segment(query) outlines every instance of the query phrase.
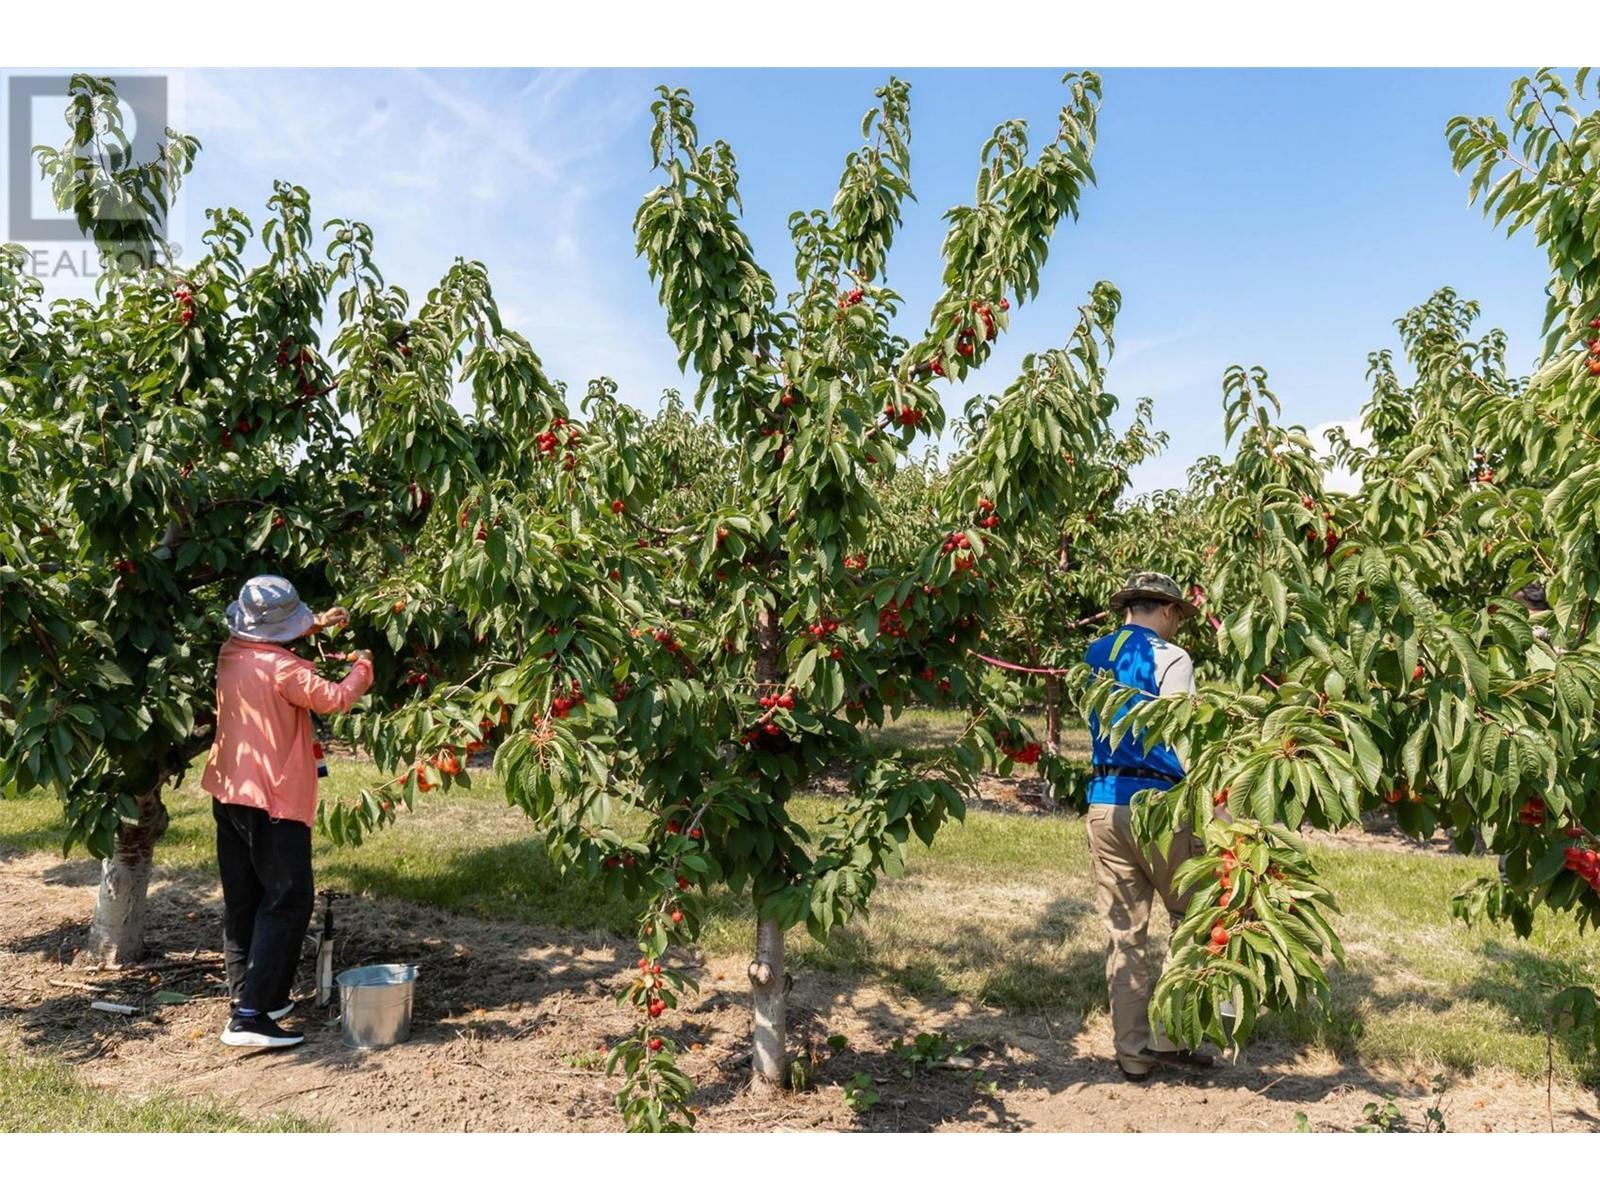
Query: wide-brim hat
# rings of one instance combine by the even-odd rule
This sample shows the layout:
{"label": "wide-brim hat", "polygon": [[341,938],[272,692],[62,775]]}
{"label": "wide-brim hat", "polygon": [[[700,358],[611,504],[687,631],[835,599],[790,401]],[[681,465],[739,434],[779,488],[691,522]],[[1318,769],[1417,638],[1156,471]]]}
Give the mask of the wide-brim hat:
{"label": "wide-brim hat", "polygon": [[238,599],[227,606],[226,615],[230,630],[235,637],[250,641],[280,643],[292,641],[310,632],[315,625],[315,615],[300,599],[294,586],[288,580],[275,576],[259,576],[251,579],[242,587]]}
{"label": "wide-brim hat", "polygon": [[1199,608],[1187,599],[1180,586],[1170,577],[1157,571],[1134,572],[1129,578],[1125,586],[1110,597],[1109,605],[1112,610],[1121,613],[1133,602],[1139,600],[1149,600],[1161,603],[1173,603],[1179,606],[1183,619],[1187,620],[1198,614]]}

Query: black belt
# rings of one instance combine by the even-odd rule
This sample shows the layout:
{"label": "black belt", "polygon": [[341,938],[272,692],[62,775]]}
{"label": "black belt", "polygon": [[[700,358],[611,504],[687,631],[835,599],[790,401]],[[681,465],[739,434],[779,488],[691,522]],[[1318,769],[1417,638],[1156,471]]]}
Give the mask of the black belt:
{"label": "black belt", "polygon": [[1096,764],[1091,769],[1091,778],[1123,777],[1151,779],[1175,784],[1183,782],[1184,777],[1150,768],[1136,767],[1125,767]]}

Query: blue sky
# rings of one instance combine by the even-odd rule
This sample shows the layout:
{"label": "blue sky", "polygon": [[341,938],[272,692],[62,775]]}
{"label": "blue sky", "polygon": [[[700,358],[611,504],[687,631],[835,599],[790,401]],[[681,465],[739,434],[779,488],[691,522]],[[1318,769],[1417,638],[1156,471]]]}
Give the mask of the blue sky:
{"label": "blue sky", "polygon": [[[1442,284],[1482,301],[1487,320],[1508,330],[1514,368],[1532,363],[1542,305],[1543,257],[1525,235],[1509,241],[1467,206],[1465,183],[1452,173],[1442,131],[1454,113],[1502,113],[1514,70],[1114,70],[1105,71],[1096,188],[1086,195],[1081,222],[1059,229],[1039,301],[1014,312],[1012,332],[983,371],[945,394],[953,414],[972,390],[1001,391],[1025,352],[1061,343],[1090,284],[1110,278],[1125,295],[1111,386],[1126,403],[1149,394],[1172,447],[1135,477],[1138,488],[1178,485],[1196,455],[1221,449],[1220,376],[1230,362],[1266,365],[1290,419],[1311,426],[1355,416],[1364,400],[1366,352],[1395,343],[1393,320]],[[188,194],[188,226],[198,228],[204,208],[227,202],[256,216],[275,177],[308,186],[320,220],[338,214],[371,223],[385,274],[420,297],[457,254],[486,261],[506,315],[577,394],[598,373],[616,377],[628,402],[652,409],[664,387],[682,384],[644,265],[633,254],[631,218],[649,186],[648,107],[658,81],[692,90],[702,138],[724,137],[739,155],[749,236],[782,292],[790,278],[789,212],[827,205],[873,90],[891,70],[691,70],[651,71],[189,71],[180,122],[206,144]],[[912,88],[914,206],[897,241],[887,279],[907,297],[906,333],[917,332],[938,282],[943,211],[970,198],[978,149],[998,121],[1020,116],[1047,142],[1064,95],[1057,71],[905,69]]]}

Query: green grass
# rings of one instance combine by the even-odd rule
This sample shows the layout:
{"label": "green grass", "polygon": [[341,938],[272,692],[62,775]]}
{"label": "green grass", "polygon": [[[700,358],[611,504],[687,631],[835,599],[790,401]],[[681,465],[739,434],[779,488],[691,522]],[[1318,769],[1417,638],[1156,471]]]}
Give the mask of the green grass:
{"label": "green grass", "polygon": [[151,1132],[316,1132],[325,1127],[286,1115],[249,1120],[237,1111],[217,1104],[187,1100],[163,1093],[141,1098],[125,1096],[82,1083],[71,1068],[59,1062],[25,1057],[0,1044],[0,1132],[92,1132],[96,1133]]}
{"label": "green grass", "polygon": [[[1492,868],[1486,860],[1341,847],[1316,850],[1315,858],[1345,912],[1337,927],[1348,949],[1348,964],[1333,968],[1331,1008],[1265,1021],[1261,1033],[1371,1061],[1507,1068],[1531,1077],[1545,1068],[1544,999],[1550,989],[1600,974],[1600,938],[1582,938],[1569,918],[1543,913],[1526,943],[1499,928],[1467,929],[1448,915],[1451,893]],[[1102,930],[1095,912],[1083,826],[1075,819],[979,811],[943,832],[932,848],[913,846],[907,878],[880,886],[869,917],[839,930],[825,947],[798,929],[791,937],[791,958],[801,970],[826,970],[897,988],[927,1001],[958,1000],[1072,1021],[1105,1007]],[[359,848],[335,848],[319,838],[315,861],[320,884],[510,921],[628,934],[634,928],[627,904],[609,901],[596,883],[559,877],[525,818],[508,806],[493,775],[476,771],[473,790],[431,799]],[[168,802],[174,819],[157,857],[163,867],[214,875],[212,819],[195,774]],[[0,803],[0,848],[54,851],[61,844],[60,808],[47,796]],[[708,899],[704,948],[713,955],[745,953],[753,934],[744,900],[719,892]],[[1554,1060],[1564,1078],[1593,1078],[1600,1066],[1592,1046],[1558,1033]],[[376,772],[337,760],[325,785],[332,794],[353,795]],[[897,732],[913,744],[938,730],[936,714]],[[817,818],[830,801],[804,795],[794,802],[801,817]]]}

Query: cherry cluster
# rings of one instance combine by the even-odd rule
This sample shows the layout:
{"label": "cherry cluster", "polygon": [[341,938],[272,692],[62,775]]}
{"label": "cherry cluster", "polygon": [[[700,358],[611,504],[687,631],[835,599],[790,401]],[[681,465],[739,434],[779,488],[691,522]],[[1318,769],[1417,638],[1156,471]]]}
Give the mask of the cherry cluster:
{"label": "cherry cluster", "polygon": [[794,708],[795,698],[791,692],[765,694],[759,698],[759,704],[767,714],[740,735],[740,744],[749,745],[760,738],[774,745],[781,746],[789,740],[784,730],[772,719],[773,711],[779,709],[789,711]]}
{"label": "cherry cluster", "polygon": [[1220,956],[1224,953],[1231,938],[1225,921],[1218,919],[1212,926],[1209,942],[1206,947],[1206,952],[1214,956]]}
{"label": "cherry cluster", "polygon": [[[905,427],[914,427],[922,420],[922,415],[918,409],[908,406],[898,408],[891,402],[885,406],[885,414],[891,422],[896,422]],[[942,367],[938,365],[939,360],[935,359],[935,374],[943,374]]]}
{"label": "cherry cluster", "polygon": [[580,681],[573,678],[566,693],[558,693],[553,696],[550,707],[553,715],[558,719],[566,717],[573,709],[584,705],[585,700]]}
{"label": "cherry cluster", "polygon": [[999,747],[1004,756],[1014,762],[1031,765],[1037,763],[1042,753],[1042,746],[1037,742],[1030,741],[1019,747],[1014,747],[1004,742],[1000,743]]}
{"label": "cherry cluster", "polygon": [[[1564,866],[1574,872],[1589,885],[1592,890],[1600,893],[1600,851],[1592,847],[1570,846],[1564,851]],[[1569,835],[1583,836],[1581,830],[1568,830]]]}
{"label": "cherry cluster", "polygon": [[[1340,544],[1341,534],[1330,525],[1325,533],[1319,536],[1314,525],[1308,525],[1305,530],[1308,541],[1314,545],[1320,539],[1323,543],[1323,554],[1325,558],[1330,557]],[[1305,509],[1315,512],[1318,517],[1326,517],[1326,512],[1318,506],[1310,496],[1302,496],[1302,504]]]}
{"label": "cherry cluster", "polygon": [[[993,340],[997,333],[997,328],[993,315],[993,307],[990,303],[973,300],[970,306],[983,323],[983,341]],[[958,334],[956,346],[958,354],[965,358],[974,356],[978,336],[974,328],[966,327]],[[1009,311],[1009,301],[1002,297],[998,302],[998,306],[1002,312]]]}
{"label": "cherry cluster", "polygon": [[[669,630],[651,627],[644,631],[660,645],[670,653],[676,653],[680,648],[680,644]],[[638,631],[634,630],[634,636],[638,636]]]}
{"label": "cherry cluster", "polygon": [[[570,425],[564,417],[557,417],[552,420],[550,429],[537,435],[535,440],[539,452],[546,456],[554,456],[562,443],[569,449],[563,459],[563,469],[570,471],[575,469],[577,461],[572,449],[581,443],[581,432]],[[562,433],[565,429],[564,442]]]}
{"label": "cherry cluster", "polygon": [[303,408],[306,402],[318,394],[314,353],[307,347],[296,347],[291,338],[280,340],[276,354],[276,365],[281,368],[293,366],[296,376],[296,389],[300,398],[299,407]]}
{"label": "cherry cluster", "polygon": [[878,628],[880,635],[890,638],[900,638],[906,636],[906,630],[904,625],[900,606],[892,598],[880,611],[878,617]]}
{"label": "cherry cluster", "polygon": [[947,536],[941,548],[941,555],[949,555],[955,552],[954,565],[956,572],[973,570],[976,563],[975,555],[967,552],[970,546],[970,540],[965,532],[957,532]]}
{"label": "cherry cluster", "polygon": [[[661,975],[662,968],[659,962],[652,962],[645,958],[640,958],[636,964],[641,972],[641,978],[636,990],[638,998],[637,1003],[646,1008],[651,1018],[657,1018],[665,1011],[666,1003],[656,994],[662,985]],[[649,1047],[652,1052],[660,1049],[661,1041],[658,1037],[651,1041]]]}

